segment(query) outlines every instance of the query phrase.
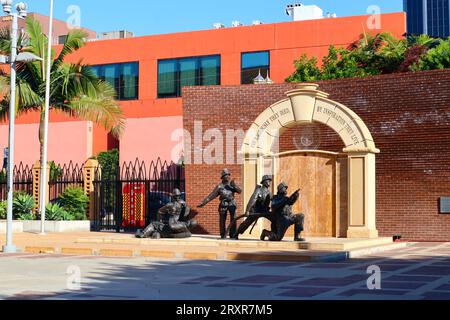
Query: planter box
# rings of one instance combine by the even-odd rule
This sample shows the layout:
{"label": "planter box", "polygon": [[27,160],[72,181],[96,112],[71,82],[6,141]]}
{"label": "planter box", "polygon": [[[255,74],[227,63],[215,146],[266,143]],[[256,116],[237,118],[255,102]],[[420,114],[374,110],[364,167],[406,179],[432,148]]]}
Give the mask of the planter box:
{"label": "planter box", "polygon": [[[21,221],[13,221],[13,233],[19,233],[23,232],[23,222]],[[6,228],[7,224],[6,220],[0,220],[0,234],[6,234]]]}
{"label": "planter box", "polygon": [[[45,231],[52,233],[75,232],[90,232],[90,221],[89,220],[85,221],[45,221]],[[23,232],[40,232],[41,226],[41,221],[23,221]]]}

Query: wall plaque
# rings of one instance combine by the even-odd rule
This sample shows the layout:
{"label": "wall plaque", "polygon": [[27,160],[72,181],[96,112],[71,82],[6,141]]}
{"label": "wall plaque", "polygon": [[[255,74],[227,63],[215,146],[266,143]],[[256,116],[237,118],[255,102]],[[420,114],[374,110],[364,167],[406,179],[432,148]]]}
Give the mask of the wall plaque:
{"label": "wall plaque", "polygon": [[450,197],[441,197],[440,200],[440,213],[443,214],[450,214]]}

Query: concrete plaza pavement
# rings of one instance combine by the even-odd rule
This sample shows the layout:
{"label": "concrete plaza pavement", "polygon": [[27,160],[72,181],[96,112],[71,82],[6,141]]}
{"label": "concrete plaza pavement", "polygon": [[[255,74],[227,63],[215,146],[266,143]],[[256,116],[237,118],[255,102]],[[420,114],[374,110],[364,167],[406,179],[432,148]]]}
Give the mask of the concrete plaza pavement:
{"label": "concrete plaza pavement", "polygon": [[[8,254],[0,254],[0,270],[2,277],[0,284],[0,299],[52,299],[75,300],[110,299],[219,300],[240,300],[329,299],[344,300],[351,299],[416,300],[431,299],[450,300],[450,243],[417,243],[404,248],[393,250],[336,263],[237,261],[215,261],[145,258],[140,257],[112,258],[96,256],[70,256],[58,254],[32,254],[28,253]],[[381,271],[381,290],[368,290],[367,280],[370,276],[367,272],[368,266],[378,266]]]}

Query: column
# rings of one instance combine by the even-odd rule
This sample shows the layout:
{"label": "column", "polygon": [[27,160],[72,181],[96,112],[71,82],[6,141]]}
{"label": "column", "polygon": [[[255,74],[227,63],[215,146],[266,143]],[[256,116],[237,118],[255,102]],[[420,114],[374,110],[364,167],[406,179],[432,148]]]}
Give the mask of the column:
{"label": "column", "polygon": [[376,191],[375,162],[375,154],[371,153],[350,153],[348,167],[349,173],[348,177],[349,181],[348,186],[348,205],[349,215],[347,238],[378,238],[378,232],[376,229],[376,199],[375,195]]}
{"label": "column", "polygon": [[90,200],[88,204],[89,219],[93,222],[94,217],[94,206],[93,204],[95,200],[94,197],[95,196],[94,189],[94,181],[97,175],[100,174],[99,169],[99,164],[97,160],[90,159],[86,161],[83,167],[84,187],[84,193],[88,196]]}

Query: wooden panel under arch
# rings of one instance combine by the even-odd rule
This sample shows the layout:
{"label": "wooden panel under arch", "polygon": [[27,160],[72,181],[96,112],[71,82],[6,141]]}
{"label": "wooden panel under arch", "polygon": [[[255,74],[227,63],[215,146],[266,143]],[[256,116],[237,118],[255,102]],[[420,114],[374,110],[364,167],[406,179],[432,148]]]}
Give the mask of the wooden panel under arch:
{"label": "wooden panel under arch", "polygon": [[[286,182],[289,187],[289,194],[293,193],[297,189],[301,188],[301,196],[299,200],[293,207],[295,213],[301,212],[305,214],[305,231],[302,236],[332,237],[341,235],[340,228],[342,223],[342,219],[337,217],[342,215],[342,210],[337,216],[336,211],[339,210],[336,203],[337,199],[337,176],[338,156],[326,153],[300,153],[280,155],[278,170],[276,176],[276,186],[282,181]],[[286,238],[291,238],[294,234],[292,226],[286,234]],[[339,192],[340,199],[343,192]]]}

